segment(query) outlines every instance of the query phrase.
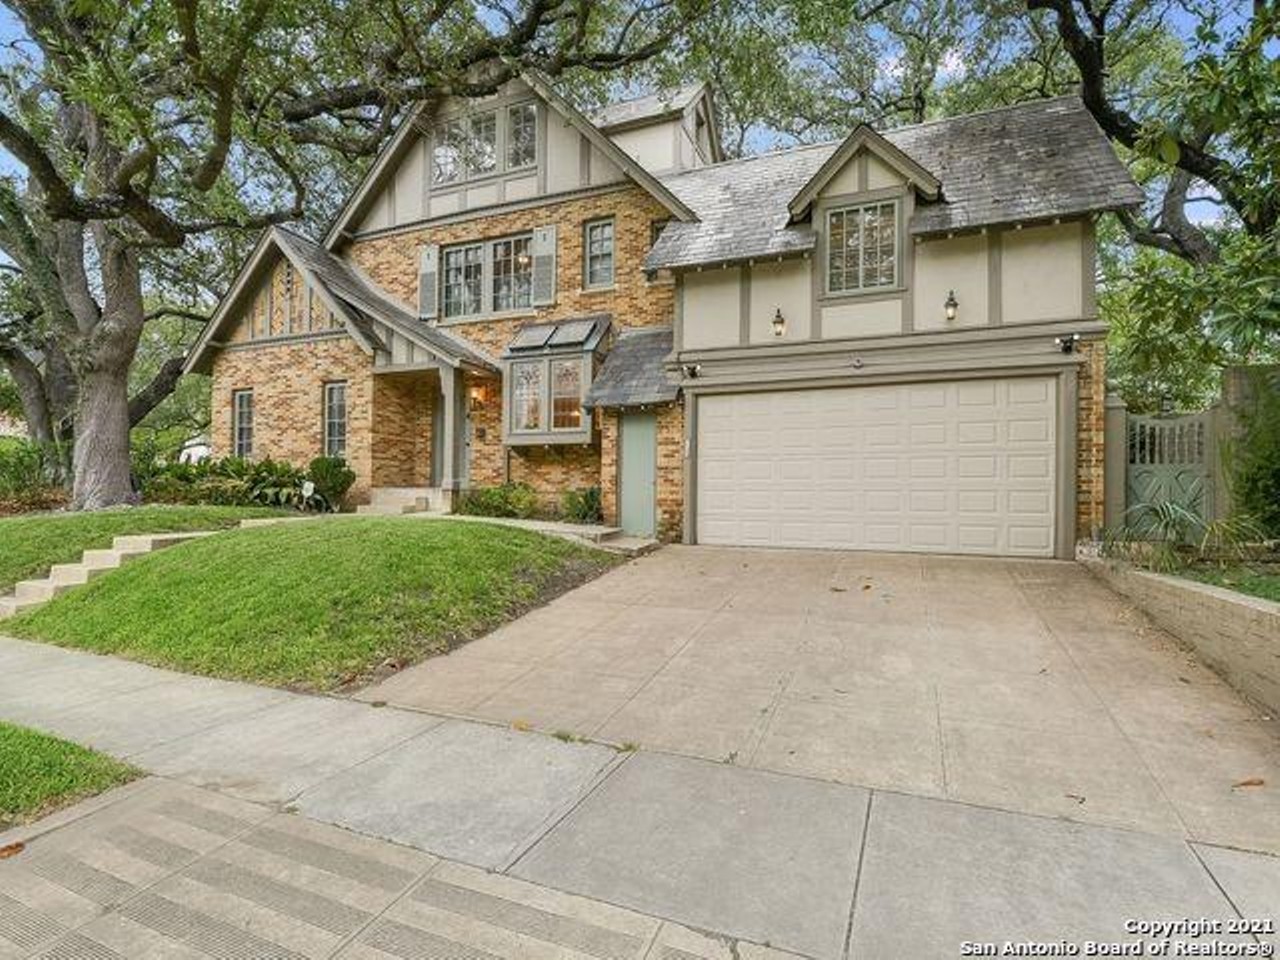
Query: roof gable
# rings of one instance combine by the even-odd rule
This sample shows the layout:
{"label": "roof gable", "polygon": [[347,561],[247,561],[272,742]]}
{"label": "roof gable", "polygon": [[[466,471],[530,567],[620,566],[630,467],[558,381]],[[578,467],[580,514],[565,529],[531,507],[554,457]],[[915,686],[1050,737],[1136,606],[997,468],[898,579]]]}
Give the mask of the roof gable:
{"label": "roof gable", "polygon": [[287,259],[345,327],[354,339],[368,355],[384,349],[385,328],[420,345],[439,360],[451,366],[468,366],[489,370],[496,369],[492,360],[460,338],[422,322],[363,279],[352,266],[302,235],[276,225],[264,231],[253,253],[242,268],[231,289],[190,351],[183,372],[207,372],[214,352],[220,347],[215,338],[235,316],[236,309],[255,291],[254,281],[276,254]]}
{"label": "roof gable", "polygon": [[874,154],[916,188],[923,197],[930,200],[937,198],[941,185],[938,178],[884,137],[865,124],[860,125],[834,150],[813,175],[787,203],[792,222],[805,218],[814,200],[826,185],[860,152],[864,150]]}
{"label": "roof gable", "polygon": [[[434,114],[444,100],[422,101],[413,107],[376,157],[359,184],[344,205],[324,239],[324,247],[335,249],[367,211],[381,189],[395,173],[421,135],[429,128]],[[560,116],[627,177],[651,194],[678,219],[687,220],[697,219],[695,213],[687,206],[655,176],[634,160],[598,128],[580,111],[556,91],[547,79],[531,71],[524,71],[518,77],[547,108]]]}

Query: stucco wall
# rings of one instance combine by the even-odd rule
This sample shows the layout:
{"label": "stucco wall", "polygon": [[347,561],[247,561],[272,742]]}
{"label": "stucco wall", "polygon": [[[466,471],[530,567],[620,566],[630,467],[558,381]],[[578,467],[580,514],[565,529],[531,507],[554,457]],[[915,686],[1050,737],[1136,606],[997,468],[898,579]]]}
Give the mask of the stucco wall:
{"label": "stucco wall", "polygon": [[[913,298],[913,327],[919,331],[934,331],[986,325],[990,323],[988,283],[989,236],[985,234],[973,234],[947,239],[931,239],[916,244],[914,251],[915,294]],[[947,320],[944,304],[953,291],[958,305],[955,320]]]}
{"label": "stucco wall", "polygon": [[1082,224],[1074,222],[1000,232],[1001,254],[1001,319],[1005,324],[1060,319],[1076,319],[1084,316],[1083,286],[1085,281]]}
{"label": "stucco wall", "polygon": [[682,332],[683,345],[687,350],[732,345],[740,343],[741,311],[741,271],[738,267],[686,274],[683,279]]}
{"label": "stucco wall", "polygon": [[1111,561],[1086,561],[1089,569],[1146,613],[1159,626],[1195,650],[1199,657],[1240,691],[1274,713],[1280,710],[1280,604],[1176,577],[1154,574]]}

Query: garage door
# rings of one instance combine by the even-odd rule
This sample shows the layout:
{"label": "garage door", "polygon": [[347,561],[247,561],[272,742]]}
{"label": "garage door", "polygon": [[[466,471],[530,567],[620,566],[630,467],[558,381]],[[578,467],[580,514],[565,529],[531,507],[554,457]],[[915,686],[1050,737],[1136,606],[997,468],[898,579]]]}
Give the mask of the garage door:
{"label": "garage door", "polygon": [[1055,443],[1056,386],[1052,377],[995,379],[703,396],[698,401],[696,522],[698,541],[707,544],[784,546],[1034,556],[1052,556],[1054,549],[1056,448]]}

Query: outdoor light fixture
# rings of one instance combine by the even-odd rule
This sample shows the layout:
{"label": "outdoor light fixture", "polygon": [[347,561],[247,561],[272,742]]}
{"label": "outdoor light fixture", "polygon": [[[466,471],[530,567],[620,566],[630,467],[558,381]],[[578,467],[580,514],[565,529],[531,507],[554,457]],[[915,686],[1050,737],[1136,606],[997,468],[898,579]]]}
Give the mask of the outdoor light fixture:
{"label": "outdoor light fixture", "polygon": [[700,364],[693,363],[683,364],[683,374],[689,379],[696,379],[700,374],[701,369]]}
{"label": "outdoor light fixture", "polygon": [[772,321],[772,329],[775,337],[780,337],[784,336],[786,328],[786,320],[781,311],[780,308],[776,308],[774,317]]}
{"label": "outdoor light fixture", "polygon": [[470,409],[472,412],[480,410],[483,406],[485,401],[485,388],[479,384],[475,384],[470,387],[468,396]]}
{"label": "outdoor light fixture", "polygon": [[1080,339],[1080,334],[1070,334],[1055,338],[1055,343],[1063,354],[1071,354],[1075,352],[1076,346]]}
{"label": "outdoor light fixture", "polygon": [[958,302],[954,290],[950,290],[947,298],[944,303],[945,316],[947,321],[955,321],[958,310]]}

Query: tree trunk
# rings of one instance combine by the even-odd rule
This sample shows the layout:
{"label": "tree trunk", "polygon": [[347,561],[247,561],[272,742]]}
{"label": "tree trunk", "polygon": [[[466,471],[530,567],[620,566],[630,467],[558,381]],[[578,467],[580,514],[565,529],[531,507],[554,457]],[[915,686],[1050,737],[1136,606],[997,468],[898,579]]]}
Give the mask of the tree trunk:
{"label": "tree trunk", "polygon": [[15,347],[0,346],[0,361],[8,371],[16,387],[23,411],[29,439],[39,443],[48,443],[54,439],[54,420],[39,369],[22,351]]}
{"label": "tree trunk", "polygon": [[121,369],[93,369],[82,379],[75,428],[73,505],[76,509],[91,510],[115,505],[137,503],[137,498],[132,483],[129,438],[129,410],[127,386],[127,368]]}

